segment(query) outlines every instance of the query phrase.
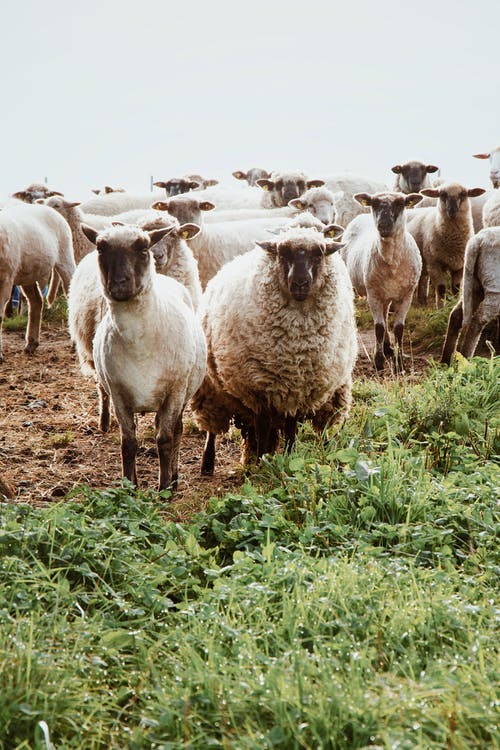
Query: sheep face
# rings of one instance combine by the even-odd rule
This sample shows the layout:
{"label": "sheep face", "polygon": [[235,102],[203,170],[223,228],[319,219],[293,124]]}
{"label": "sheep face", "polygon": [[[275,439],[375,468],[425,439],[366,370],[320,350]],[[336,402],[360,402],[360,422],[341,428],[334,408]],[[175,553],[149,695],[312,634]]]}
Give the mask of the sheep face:
{"label": "sheep face", "polygon": [[283,207],[288,205],[291,200],[298,198],[308,189],[312,187],[318,187],[324,184],[324,180],[307,180],[306,176],[302,173],[279,173],[273,172],[270,179],[257,179],[256,184],[271,193],[271,198],[272,204],[276,207]]}
{"label": "sheep face", "polygon": [[388,238],[397,233],[404,227],[405,218],[403,210],[407,207],[412,207],[422,200],[422,196],[418,194],[386,193],[378,193],[371,195],[364,193],[354,195],[355,200],[362,205],[371,207],[373,219],[378,232],[383,239]]}
{"label": "sheep face", "polygon": [[69,221],[74,208],[80,205],[80,202],[70,202],[61,197],[56,195],[43,199],[38,199],[36,203],[44,204],[54,209],[68,221]]}
{"label": "sheep face", "polygon": [[249,186],[254,186],[257,184],[257,180],[262,179],[270,179],[271,173],[263,169],[257,168],[253,168],[245,172],[239,170],[232,173],[235,178],[241,180],[246,180]]}
{"label": "sheep face", "polygon": [[467,210],[469,203],[468,199],[471,197],[476,197],[483,194],[485,190],[481,188],[468,189],[459,183],[447,183],[435,189],[425,189],[421,191],[424,196],[435,198],[439,198],[438,208],[441,213],[445,214],[451,219],[456,219],[461,210]]}
{"label": "sheep face", "polygon": [[299,302],[303,302],[309,297],[320,287],[325,265],[326,257],[342,247],[341,243],[326,240],[322,241],[321,235],[315,230],[309,230],[313,235],[293,237],[289,236],[276,241],[266,242],[258,242],[257,244],[275,259],[280,287],[285,296]]}
{"label": "sheep face", "polygon": [[490,170],[489,174],[493,187],[496,189],[500,187],[500,145],[488,153],[482,153],[472,155],[476,158],[483,159],[489,159],[490,165]]}
{"label": "sheep face", "polygon": [[336,213],[335,209],[334,196],[330,191],[322,187],[315,187],[306,191],[301,197],[290,201],[289,205],[302,211],[307,211],[325,225],[332,223],[335,219]]}
{"label": "sheep face", "polygon": [[167,181],[160,181],[152,183],[156,186],[164,188],[168,197],[170,197],[186,193],[192,190],[199,188],[201,183],[198,181],[182,178],[172,178]]}
{"label": "sheep face", "polygon": [[418,192],[428,184],[427,179],[427,174],[437,172],[439,168],[437,166],[423,163],[418,161],[410,161],[403,164],[393,166],[392,171],[399,176],[397,183],[398,189],[405,194],[414,193]]}
{"label": "sheep face", "polygon": [[57,191],[50,190],[45,184],[33,183],[24,190],[12,194],[13,197],[28,203],[34,203],[39,199],[46,198],[57,195],[62,196],[63,194]]}
{"label": "sheep face", "polygon": [[202,201],[186,196],[178,196],[165,201],[158,201],[153,204],[151,208],[162,211],[166,211],[177,219],[180,224],[193,223],[199,225],[203,224],[202,212],[212,210],[216,207],[214,204],[208,201]]}

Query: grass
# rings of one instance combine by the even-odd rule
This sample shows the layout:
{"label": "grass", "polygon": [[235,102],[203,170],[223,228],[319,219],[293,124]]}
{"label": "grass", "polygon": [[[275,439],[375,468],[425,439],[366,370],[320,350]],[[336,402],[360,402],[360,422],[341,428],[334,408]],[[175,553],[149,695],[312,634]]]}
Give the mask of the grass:
{"label": "grass", "polygon": [[498,612],[500,461],[500,360],[475,359],[449,369],[435,366],[418,386],[370,381],[356,384],[353,413],[349,421],[319,440],[304,426],[293,454],[267,457],[251,472],[241,492],[210,501],[206,509],[183,525],[165,520],[166,493],[137,493],[126,482],[99,493],[83,487],[75,498],[40,509],[21,505],[0,505],[0,749],[5,750],[44,750],[48,748],[219,749],[448,750],[499,748],[498,711]]}

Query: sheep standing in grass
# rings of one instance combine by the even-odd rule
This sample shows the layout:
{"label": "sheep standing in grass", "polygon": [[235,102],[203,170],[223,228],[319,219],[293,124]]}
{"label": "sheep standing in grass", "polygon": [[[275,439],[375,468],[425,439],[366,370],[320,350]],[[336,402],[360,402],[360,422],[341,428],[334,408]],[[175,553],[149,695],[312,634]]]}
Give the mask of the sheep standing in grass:
{"label": "sheep standing in grass", "polygon": [[[0,364],[3,360],[1,334],[3,315],[14,285],[20,286],[29,303],[25,352],[32,355],[39,344],[43,301],[40,289],[47,284],[53,273],[60,278],[66,293],[75,267],[73,258],[71,233],[67,222],[49,207],[19,203],[19,206],[10,208],[0,212]],[[48,300],[49,306],[53,300],[53,292],[49,292]]]}
{"label": "sheep standing in grass", "polygon": [[398,351],[398,368],[403,370],[403,340],[404,324],[420,275],[422,263],[417,245],[405,227],[405,208],[412,207],[421,200],[421,195],[385,192],[372,195],[362,193],[354,196],[362,205],[371,207],[372,216],[360,215],[351,222],[343,236],[344,245],[341,254],[347,266],[354,289],[361,296],[366,296],[375,326],[376,345],[375,366],[377,370],[383,370],[385,357],[394,357],[394,350],[391,344],[388,329],[388,314],[390,306],[394,313],[394,334]]}
{"label": "sheep standing in grass", "polygon": [[[131,226],[119,225],[100,232],[86,226],[82,229],[96,245],[101,282],[108,309],[97,327],[93,343],[93,358],[100,396],[100,423],[103,430],[109,426],[109,402],[110,398],[120,427],[123,475],[137,485],[136,462],[137,447],[135,413],[156,411],[157,444],[159,459],[159,490],[177,485],[183,410],[204,379],[206,363],[206,348],[202,329],[196,318],[186,289],[174,280],[156,273],[151,247],[169,232],[168,227],[147,232]],[[87,313],[84,297],[81,308],[73,313],[85,319]]]}
{"label": "sheep standing in grass", "polygon": [[473,356],[482,331],[489,322],[500,315],[500,227],[484,228],[468,241],[465,252],[463,277],[460,300],[450,313],[447,332],[441,358],[442,363],[449,364],[461,329],[462,327],[462,341],[458,351],[467,357]]}
{"label": "sheep standing in grass", "polygon": [[242,462],[246,463],[276,449],[280,430],[284,432],[286,448],[290,449],[294,442],[298,420],[310,418],[318,431],[346,415],[350,405],[352,372],[357,354],[357,336],[354,316],[352,287],[344,264],[336,252],[341,246],[315,229],[297,227],[286,230],[274,239],[257,243],[259,247],[227,264],[209,283],[203,298],[201,312],[208,350],[207,375],[192,404],[198,424],[208,432],[202,464],[202,473],[213,474],[215,458],[215,436],[228,430],[232,417],[243,432]]}
{"label": "sheep standing in grass", "polygon": [[417,242],[423,261],[421,277],[418,286],[418,302],[423,305],[427,304],[429,278],[435,290],[436,307],[441,308],[444,303],[447,277],[450,273],[453,294],[458,291],[462,275],[465,247],[473,232],[473,225],[469,198],[482,195],[486,190],[480,188],[467,189],[459,183],[446,183],[436,188],[422,190],[422,194],[428,197],[439,199],[436,206],[419,210],[408,220],[408,230]]}

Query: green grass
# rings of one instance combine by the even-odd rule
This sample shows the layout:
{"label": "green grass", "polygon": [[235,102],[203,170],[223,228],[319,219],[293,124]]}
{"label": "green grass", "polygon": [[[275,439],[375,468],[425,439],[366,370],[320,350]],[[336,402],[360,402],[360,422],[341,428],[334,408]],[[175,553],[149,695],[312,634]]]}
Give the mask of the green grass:
{"label": "green grass", "polygon": [[50,748],[157,750],[222,748],[234,750],[291,749],[483,750],[500,747],[498,724],[498,618],[500,461],[500,360],[473,360],[448,369],[435,366],[418,386],[372,382],[356,383],[352,418],[319,440],[304,426],[293,454],[267,457],[251,472],[241,492],[210,501],[206,510],[183,525],[165,520],[166,493],[136,493],[126,482],[101,493],[82,488],[76,498],[42,508],[0,505],[0,749],[5,750],[46,750]]}

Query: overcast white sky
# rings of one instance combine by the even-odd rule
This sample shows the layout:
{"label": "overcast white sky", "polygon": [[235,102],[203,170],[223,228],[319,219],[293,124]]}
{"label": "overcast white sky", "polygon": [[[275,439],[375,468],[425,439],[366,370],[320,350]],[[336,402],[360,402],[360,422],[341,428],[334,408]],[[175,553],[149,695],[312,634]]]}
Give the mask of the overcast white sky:
{"label": "overcast white sky", "polygon": [[159,179],[195,172],[232,182],[231,171],[252,167],[301,169],[313,178],[347,171],[389,181],[392,164],[416,158],[439,165],[443,177],[463,180],[464,184],[489,186],[487,163],[471,158],[471,154],[500,145],[500,2],[496,0],[251,0],[135,0],[84,0],[80,3],[63,0],[26,0],[3,3],[0,54],[2,86],[0,197],[47,177],[50,185],[75,199],[88,197],[90,188],[109,184],[147,192],[150,174]]}

